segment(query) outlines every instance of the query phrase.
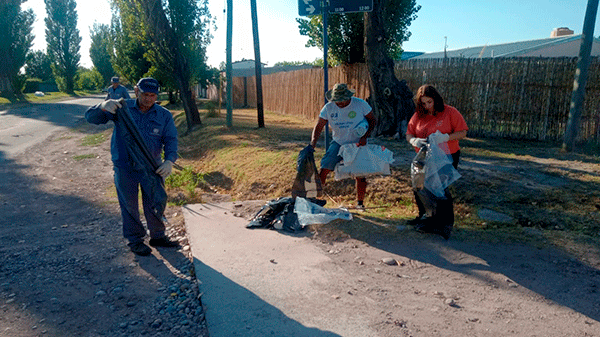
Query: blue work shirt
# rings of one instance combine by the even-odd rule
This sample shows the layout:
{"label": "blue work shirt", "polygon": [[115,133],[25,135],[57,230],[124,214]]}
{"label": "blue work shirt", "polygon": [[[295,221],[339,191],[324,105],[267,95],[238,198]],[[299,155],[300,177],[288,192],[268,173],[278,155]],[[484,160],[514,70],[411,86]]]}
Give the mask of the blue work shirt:
{"label": "blue work shirt", "polygon": [[106,98],[105,99],[105,100],[112,99],[118,99],[122,98],[126,99],[130,99],[130,96],[127,90],[123,85],[119,85],[116,89],[111,85],[107,90],[108,93]]}
{"label": "blue work shirt", "polygon": [[[177,151],[178,147],[177,132],[171,113],[166,109],[155,103],[147,112],[143,113],[139,108],[137,99],[130,99],[125,101],[132,119],[138,128],[143,139],[156,163],[158,164],[162,163],[161,157],[161,153],[164,149],[164,158],[174,163],[177,158]],[[105,124],[112,119],[115,124],[111,140],[111,153],[113,164],[118,167],[127,167],[132,165],[121,130],[124,126],[119,124],[115,114],[100,109],[100,104],[88,108],[84,116],[88,122],[94,124]]]}

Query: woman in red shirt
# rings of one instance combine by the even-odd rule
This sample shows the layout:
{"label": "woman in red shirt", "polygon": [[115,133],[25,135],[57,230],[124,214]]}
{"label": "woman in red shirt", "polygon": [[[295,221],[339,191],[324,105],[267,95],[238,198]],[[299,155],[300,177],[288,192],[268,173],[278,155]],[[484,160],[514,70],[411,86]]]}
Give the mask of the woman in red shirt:
{"label": "woman in red shirt", "polygon": [[[466,137],[468,127],[463,117],[456,108],[445,104],[439,92],[432,85],[423,85],[418,89],[415,99],[416,111],[408,123],[406,139],[417,151],[426,144],[431,137],[435,137],[438,144],[447,143],[447,146],[440,146],[451,158],[454,167],[457,168],[460,156],[459,140]],[[427,214],[419,193],[415,192],[415,199],[420,214],[414,220],[410,221],[420,231],[439,234],[448,240],[454,223],[453,200],[450,192],[446,188],[445,199],[436,200],[437,206],[432,214]],[[436,130],[441,132],[436,134]]]}

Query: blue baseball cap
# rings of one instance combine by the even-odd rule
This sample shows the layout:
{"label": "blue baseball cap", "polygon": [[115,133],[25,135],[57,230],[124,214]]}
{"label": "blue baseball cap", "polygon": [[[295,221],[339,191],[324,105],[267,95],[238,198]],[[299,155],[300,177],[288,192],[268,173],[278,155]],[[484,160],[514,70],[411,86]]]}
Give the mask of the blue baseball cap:
{"label": "blue baseball cap", "polygon": [[158,82],[156,79],[149,77],[145,78],[143,78],[138,81],[137,86],[139,90],[141,93],[145,93],[145,92],[158,94],[159,92],[160,87]]}

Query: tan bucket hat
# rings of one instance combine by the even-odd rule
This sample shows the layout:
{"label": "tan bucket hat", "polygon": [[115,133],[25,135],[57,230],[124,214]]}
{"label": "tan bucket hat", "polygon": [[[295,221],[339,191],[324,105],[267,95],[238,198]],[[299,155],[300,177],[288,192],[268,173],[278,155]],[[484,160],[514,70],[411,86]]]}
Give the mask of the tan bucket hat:
{"label": "tan bucket hat", "polygon": [[348,100],[354,95],[355,91],[350,89],[348,89],[347,85],[344,83],[339,83],[334,85],[333,89],[327,91],[325,95],[327,100],[333,102],[339,102]]}

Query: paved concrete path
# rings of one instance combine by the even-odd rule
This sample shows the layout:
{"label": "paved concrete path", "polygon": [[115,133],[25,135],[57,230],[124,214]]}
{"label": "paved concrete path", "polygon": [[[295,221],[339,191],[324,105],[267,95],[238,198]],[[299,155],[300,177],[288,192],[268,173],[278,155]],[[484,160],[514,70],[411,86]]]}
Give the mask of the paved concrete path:
{"label": "paved concrete path", "polygon": [[340,305],[353,305],[335,300],[332,296],[337,290],[339,281],[348,276],[338,267],[334,266],[329,257],[305,235],[291,235],[274,230],[245,228],[249,220],[234,216],[236,203],[229,202],[216,204],[196,204],[183,207],[186,226],[193,255],[197,278],[201,282],[200,289],[210,336],[377,336],[368,326],[367,319],[356,313],[351,316],[340,314],[336,307]]}

